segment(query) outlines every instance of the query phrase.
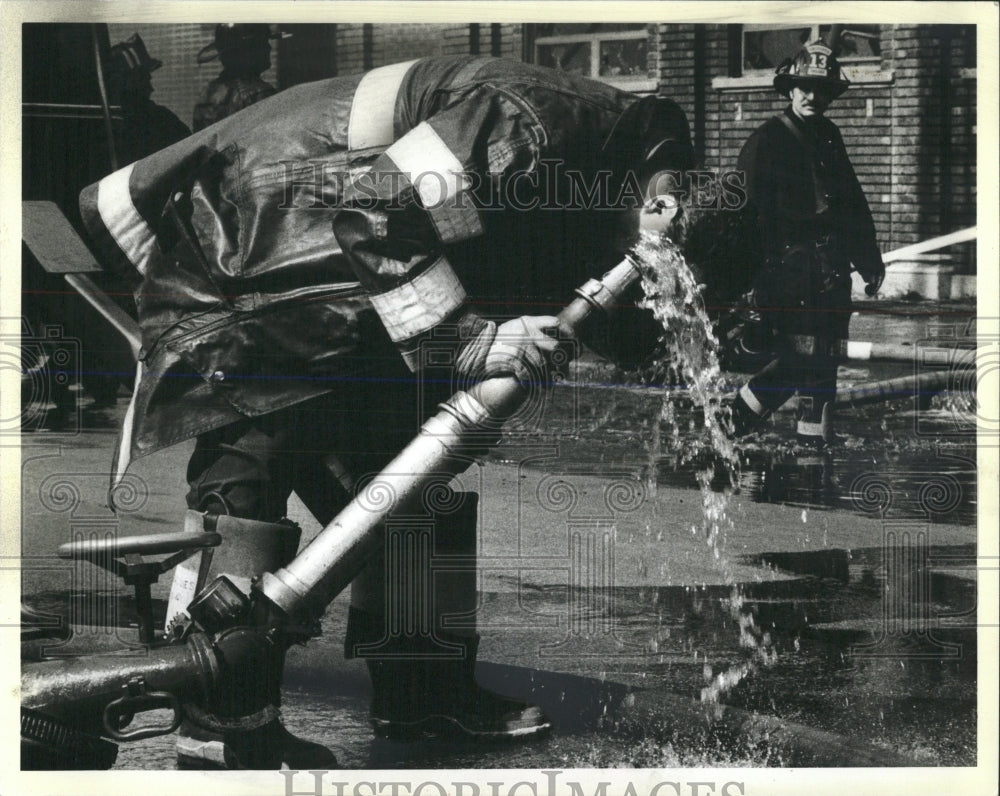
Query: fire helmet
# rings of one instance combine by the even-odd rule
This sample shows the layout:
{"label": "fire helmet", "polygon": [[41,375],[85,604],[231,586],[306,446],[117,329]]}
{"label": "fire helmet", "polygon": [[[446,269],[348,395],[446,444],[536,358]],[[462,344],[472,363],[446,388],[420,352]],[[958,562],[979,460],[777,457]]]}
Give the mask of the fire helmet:
{"label": "fire helmet", "polygon": [[632,169],[649,174],[662,170],[688,170],[694,166],[694,154],[688,122],[685,113],[676,102],[662,96],[647,96],[636,101],[624,111],[604,143],[602,150],[612,164],[619,169]]}
{"label": "fire helmet", "polygon": [[794,58],[786,59],[777,67],[773,83],[775,89],[784,96],[788,96],[794,86],[810,85],[824,89],[833,99],[839,96],[848,88],[849,82],[842,74],[841,66],[829,47],[821,40],[806,43]]}
{"label": "fire helmet", "polygon": [[136,32],[132,37],[111,47],[109,59],[105,69],[107,74],[118,75],[125,75],[138,70],[144,70],[150,72],[159,69],[162,65],[161,61],[150,56],[140,35]]}
{"label": "fire helmet", "polygon": [[214,33],[214,41],[200,50],[197,56],[197,63],[202,64],[211,62],[224,53],[255,48],[267,43],[269,39],[285,38],[285,34],[273,33],[269,25],[264,23],[221,23],[216,26]]}

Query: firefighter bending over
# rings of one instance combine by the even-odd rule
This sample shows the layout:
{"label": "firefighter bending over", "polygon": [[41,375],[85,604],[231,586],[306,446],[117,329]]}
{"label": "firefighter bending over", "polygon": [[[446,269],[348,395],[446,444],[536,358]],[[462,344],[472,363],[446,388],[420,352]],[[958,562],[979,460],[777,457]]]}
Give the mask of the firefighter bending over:
{"label": "firefighter bending over", "polygon": [[[365,476],[377,473],[409,442],[438,402],[472,381],[503,374],[543,382],[548,357],[559,345],[547,306],[561,306],[576,286],[618,264],[643,227],[662,230],[671,216],[647,189],[662,171],[690,168],[692,153],[686,116],[665,97],[639,98],[598,82],[514,61],[482,57],[429,58],[290,88],[88,188],[80,200],[91,233],[108,257],[129,262],[144,276],[137,295],[144,341],[143,366],[115,468],[122,473],[129,460],[197,436],[188,468],[188,522],[196,528],[205,514],[219,515],[217,531],[225,537],[206,571],[177,569],[168,613],[176,623],[199,585],[225,572],[237,583],[284,565],[296,553],[298,530],[283,519],[292,490],[324,526],[341,510]],[[430,633],[409,636],[395,631],[390,611],[418,616],[424,605],[387,606],[386,563],[375,560],[353,584],[345,652],[366,659],[373,686],[371,721],[378,736],[405,738],[447,733],[486,739],[538,736],[550,723],[538,707],[494,694],[474,682],[477,636],[472,622],[446,627],[442,618],[475,614],[476,572],[454,572],[433,580],[432,612]],[[179,764],[186,766],[328,768],[336,764],[328,750],[292,736],[274,717],[256,728],[189,719],[178,735]],[[426,510],[434,528],[435,554],[475,556],[477,494],[456,494]],[[661,331],[648,312],[632,307],[599,336],[607,353],[628,365],[650,354]]]}

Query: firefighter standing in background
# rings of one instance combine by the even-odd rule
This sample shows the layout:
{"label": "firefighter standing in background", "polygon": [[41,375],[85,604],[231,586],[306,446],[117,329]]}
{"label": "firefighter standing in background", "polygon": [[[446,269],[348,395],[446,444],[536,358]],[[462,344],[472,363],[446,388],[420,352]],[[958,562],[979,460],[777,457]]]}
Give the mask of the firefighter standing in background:
{"label": "firefighter standing in background", "polygon": [[153,89],[151,80],[152,72],[162,67],[162,62],[150,56],[139,34],[134,34],[130,39],[112,46],[105,72],[110,104],[121,106],[122,124],[115,127],[116,154],[121,164],[131,163],[188,136],[191,131],[170,110],[150,100]]}
{"label": "firefighter standing in background", "polygon": [[271,65],[271,50],[270,39],[280,37],[280,34],[272,34],[267,24],[246,24],[228,23],[216,25],[213,42],[198,52],[197,63],[204,64],[219,58],[223,66],[221,74],[209,83],[194,109],[193,128],[196,132],[240,110],[276,93],[276,89],[260,77]]}
{"label": "firefighter standing in background", "polygon": [[829,104],[849,87],[830,48],[820,41],[808,44],[796,56],[777,67],[774,88],[792,101],[782,114],[767,121],[751,135],[739,155],[738,168],[745,173],[751,213],[757,220],[764,262],[751,298],[773,337],[777,357],[742,388],[734,406],[734,422],[740,435],[754,430],[797,391],[802,400],[796,433],[800,441],[821,446],[834,441],[833,414],[838,365],[831,347],[834,340],[847,340],[851,306],[851,267],[865,278],[869,295],[875,295],[886,273],[877,244],[871,212],[848,157],[840,132],[824,115]]}
{"label": "firefighter standing in background", "polygon": [[[111,260],[130,263],[144,275],[137,297],[143,334],[143,366],[120,445],[119,474],[129,459],[198,436],[188,470],[188,521],[196,528],[205,512],[216,516],[225,543],[213,553],[210,573],[178,569],[167,613],[176,618],[206,578],[225,572],[238,582],[285,565],[298,547],[297,529],[282,520],[292,490],[324,525],[336,515],[365,476],[377,473],[407,444],[436,404],[470,381],[507,373],[532,382],[546,379],[546,360],[559,345],[548,306],[561,306],[575,286],[619,263],[641,227],[660,231],[673,217],[651,191],[662,171],[690,168],[692,153],[686,117],[676,104],[659,96],[641,99],[598,82],[514,61],[481,57],[426,58],[290,88],[84,190],[80,202],[89,230]],[[540,708],[495,694],[475,684],[476,569],[434,574],[432,594],[411,594],[412,604],[387,606],[387,580],[427,583],[427,572],[390,572],[377,560],[353,583],[345,654],[365,657],[373,684],[371,719],[377,735],[399,739],[444,733],[487,739],[536,736],[550,725]],[[229,726],[219,717],[187,721],[177,741],[182,766],[331,768],[332,753],[289,734],[272,713],[255,726]],[[436,554],[475,557],[477,495],[444,491],[426,502]],[[608,353],[629,364],[650,353],[662,330],[645,310],[633,307],[600,336]],[[410,636],[392,631],[401,612],[411,618],[432,614],[432,627]],[[584,204],[570,186],[606,185]]]}

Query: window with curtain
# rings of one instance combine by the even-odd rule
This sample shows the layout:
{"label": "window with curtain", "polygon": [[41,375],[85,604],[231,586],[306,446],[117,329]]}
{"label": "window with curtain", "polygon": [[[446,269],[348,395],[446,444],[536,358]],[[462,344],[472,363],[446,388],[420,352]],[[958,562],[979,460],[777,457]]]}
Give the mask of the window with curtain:
{"label": "window with curtain", "polygon": [[651,42],[651,25],[643,23],[589,24],[558,23],[529,25],[531,45],[528,55],[537,64],[623,86],[642,86],[656,79]]}
{"label": "window with curtain", "polygon": [[[808,41],[826,37],[830,31],[831,25],[785,25],[747,24],[742,26],[740,41],[741,49],[741,75],[746,76],[771,74],[782,61],[793,56]],[[880,26],[876,24],[845,24],[841,25],[836,51],[838,58],[848,75],[855,70],[878,70],[881,65]]]}

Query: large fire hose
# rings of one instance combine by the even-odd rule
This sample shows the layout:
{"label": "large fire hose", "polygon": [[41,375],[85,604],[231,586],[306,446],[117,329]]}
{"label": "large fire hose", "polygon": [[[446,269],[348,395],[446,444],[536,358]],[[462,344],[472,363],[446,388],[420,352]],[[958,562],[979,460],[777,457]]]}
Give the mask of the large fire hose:
{"label": "large fire hose", "polygon": [[[287,646],[311,637],[315,624],[331,601],[357,576],[382,543],[384,523],[391,513],[405,514],[429,483],[467,468],[470,450],[480,450],[498,437],[502,422],[513,415],[528,397],[530,389],[513,377],[490,378],[454,395],[422,427],[417,437],[372,481],[286,567],[264,575],[248,599],[223,575],[201,591],[187,609],[194,623],[184,638],[149,650],[144,656],[88,656],[23,664],[21,680],[22,718],[22,768],[109,768],[115,756],[94,748],[104,737],[124,742],[176,730],[184,710],[206,711],[238,723],[275,709],[265,702]],[[561,329],[584,338],[590,326],[601,321],[639,290],[640,270],[627,258],[597,281],[592,279],[576,291],[579,296],[558,315]],[[136,714],[155,709],[171,710],[170,720],[132,731],[126,729]],[[71,745],[76,752],[51,760],[53,744]]]}
{"label": "large fire hose", "polygon": [[[468,439],[485,429],[496,429],[521,406],[527,396],[527,388],[512,376],[484,380],[464,392],[459,392],[441,406],[441,411],[424,424],[418,436],[286,567],[264,575],[258,589],[268,603],[292,620],[308,621],[320,615],[327,605],[358,573],[381,539],[380,524],[390,512],[404,511],[418,497],[430,477],[457,474],[468,467]],[[578,335],[596,313],[608,316],[638,282],[641,274],[633,263],[626,259],[599,280],[590,280],[577,291],[579,296],[557,316],[561,327]]]}

